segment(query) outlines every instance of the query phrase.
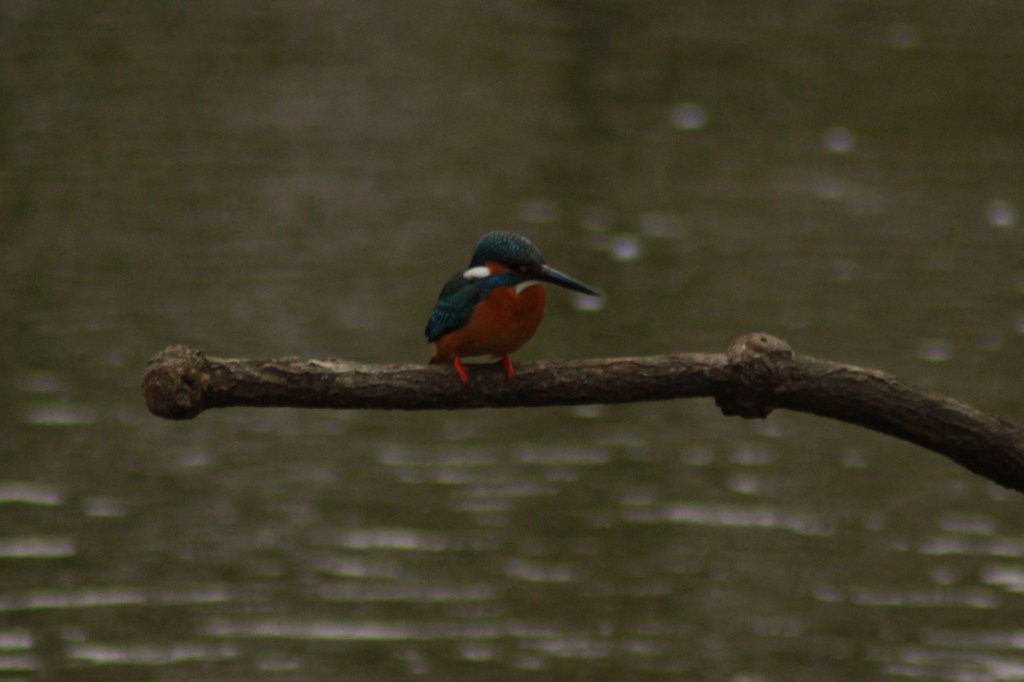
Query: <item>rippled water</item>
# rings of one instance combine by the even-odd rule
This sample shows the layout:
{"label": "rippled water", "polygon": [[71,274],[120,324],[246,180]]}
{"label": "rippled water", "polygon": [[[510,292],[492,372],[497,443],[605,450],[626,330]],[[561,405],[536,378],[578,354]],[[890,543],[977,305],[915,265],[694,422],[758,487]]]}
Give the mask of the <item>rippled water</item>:
{"label": "rippled water", "polygon": [[463,266],[478,235],[496,227],[531,234],[552,264],[606,292],[600,300],[552,291],[546,325],[516,360],[724,350],[735,336],[761,329],[789,340],[798,352],[880,368],[1021,423],[1024,338],[1024,70],[1024,11],[1015,3],[497,3],[55,4],[24,1],[0,6],[0,64],[5,82],[0,193],[4,381],[0,387],[0,676],[13,679],[238,680],[396,679],[993,680],[1024,679],[1024,535],[1020,499],[933,454],[864,430],[792,413],[753,423],[721,417],[707,401],[421,414],[216,410],[187,423],[165,423],[145,413],[138,387],[146,358],[172,342],[219,355],[341,357],[364,361],[427,361],[422,329],[443,280]]}

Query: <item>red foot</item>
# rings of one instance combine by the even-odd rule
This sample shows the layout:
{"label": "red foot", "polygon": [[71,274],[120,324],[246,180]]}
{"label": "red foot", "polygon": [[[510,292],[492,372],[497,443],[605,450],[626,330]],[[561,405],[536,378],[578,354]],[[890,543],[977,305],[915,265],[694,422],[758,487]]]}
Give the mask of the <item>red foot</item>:
{"label": "red foot", "polygon": [[454,366],[460,378],[463,383],[468,383],[469,379],[468,372],[466,368],[459,357],[455,355],[454,360]]}
{"label": "red foot", "polygon": [[515,370],[511,361],[507,354],[502,355],[501,363],[509,380],[513,379],[515,375]]}

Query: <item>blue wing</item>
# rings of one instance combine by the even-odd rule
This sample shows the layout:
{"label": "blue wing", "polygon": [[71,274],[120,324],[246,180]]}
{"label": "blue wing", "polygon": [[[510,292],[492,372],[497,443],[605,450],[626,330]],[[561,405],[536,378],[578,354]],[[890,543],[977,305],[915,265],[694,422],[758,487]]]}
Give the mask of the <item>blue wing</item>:
{"label": "blue wing", "polygon": [[504,273],[479,279],[467,279],[460,273],[451,277],[443,288],[425,330],[428,342],[434,342],[441,337],[466,325],[469,321],[475,307],[490,294],[491,290],[498,286],[513,286],[524,278],[520,275],[512,273]]}
{"label": "blue wing", "polygon": [[482,280],[468,280],[460,273],[451,277],[443,288],[425,330],[425,334],[429,342],[433,342],[442,336],[467,324],[475,307],[484,297],[486,293],[485,288],[481,284]]}

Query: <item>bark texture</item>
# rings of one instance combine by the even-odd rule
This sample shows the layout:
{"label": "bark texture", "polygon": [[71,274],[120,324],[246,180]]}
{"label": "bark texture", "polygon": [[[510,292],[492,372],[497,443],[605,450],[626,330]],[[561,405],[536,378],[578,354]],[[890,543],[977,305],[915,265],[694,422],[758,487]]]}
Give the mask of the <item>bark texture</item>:
{"label": "bark texture", "polygon": [[235,406],[418,410],[618,403],[712,396],[724,414],[763,419],[776,408],[795,410],[860,425],[908,441],[944,455],[973,472],[1009,488],[1024,492],[1024,429],[940,394],[907,384],[881,372],[794,354],[786,341],[757,332],[737,339],[724,354],[680,354],[517,364],[516,379],[507,381],[499,365],[470,367],[470,383],[462,384],[452,367],[404,364],[362,364],[339,360],[303,360],[295,357],[264,360],[214,358],[182,346],[170,346],[149,361],[141,387],[151,413],[167,419],[190,419],[210,408]]}

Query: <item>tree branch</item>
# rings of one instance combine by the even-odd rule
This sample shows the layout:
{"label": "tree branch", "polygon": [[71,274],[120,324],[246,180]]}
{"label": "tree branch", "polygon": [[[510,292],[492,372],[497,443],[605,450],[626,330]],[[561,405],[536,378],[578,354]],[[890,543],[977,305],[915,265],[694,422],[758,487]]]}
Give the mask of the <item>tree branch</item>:
{"label": "tree branch", "polygon": [[473,367],[469,384],[463,385],[451,367],[404,364],[369,365],[337,360],[303,360],[296,358],[260,360],[214,358],[182,346],[169,347],[149,361],[141,387],[151,413],[167,419],[191,419],[208,408],[236,406],[422,410],[618,403],[712,396],[724,414],[763,419],[776,407],[804,412],[856,424],[920,445],[946,456],[962,466],[1001,485],[1024,493],[1024,429],[932,391],[906,384],[881,372],[794,354],[786,342],[766,334],[749,334],[735,341],[725,354],[672,354],[659,356],[519,363],[514,381],[506,380],[499,366]]}

